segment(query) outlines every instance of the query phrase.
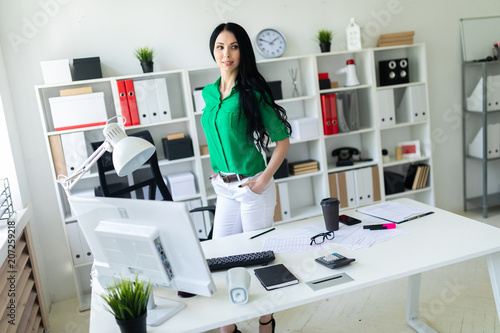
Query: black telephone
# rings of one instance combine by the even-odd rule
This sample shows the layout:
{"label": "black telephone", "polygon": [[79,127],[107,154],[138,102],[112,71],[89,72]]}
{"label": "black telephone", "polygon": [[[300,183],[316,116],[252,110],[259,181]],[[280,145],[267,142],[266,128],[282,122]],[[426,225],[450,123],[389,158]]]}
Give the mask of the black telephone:
{"label": "black telephone", "polygon": [[359,151],[357,148],[347,147],[344,147],[333,150],[332,155],[333,157],[338,156],[338,159],[336,165],[339,166],[349,166],[354,164],[353,161],[353,155],[359,155]]}

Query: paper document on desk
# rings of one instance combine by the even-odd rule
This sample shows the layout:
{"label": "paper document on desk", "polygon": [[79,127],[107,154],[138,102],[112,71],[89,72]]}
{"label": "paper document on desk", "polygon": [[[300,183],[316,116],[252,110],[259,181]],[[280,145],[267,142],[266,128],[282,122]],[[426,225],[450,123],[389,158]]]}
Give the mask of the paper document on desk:
{"label": "paper document on desk", "polygon": [[[325,230],[316,226],[308,226],[296,229],[278,236],[280,237],[267,238],[263,244],[262,251],[272,250],[276,253],[288,253],[314,251],[320,249],[329,250],[331,244],[339,245],[352,250],[369,247],[375,244],[379,243],[408,234],[409,233],[401,229],[383,230],[371,230],[363,229],[362,224],[352,226],[341,225],[339,230],[334,232],[335,236],[333,240],[325,240],[324,244],[316,245],[310,245],[311,241],[311,237],[319,233],[325,232]],[[380,224],[380,219],[370,217],[362,220],[364,224]]]}
{"label": "paper document on desk", "polygon": [[427,210],[411,206],[404,204],[398,202],[388,201],[358,209],[357,211],[361,213],[396,223],[400,223],[408,221],[431,214],[434,212]]}

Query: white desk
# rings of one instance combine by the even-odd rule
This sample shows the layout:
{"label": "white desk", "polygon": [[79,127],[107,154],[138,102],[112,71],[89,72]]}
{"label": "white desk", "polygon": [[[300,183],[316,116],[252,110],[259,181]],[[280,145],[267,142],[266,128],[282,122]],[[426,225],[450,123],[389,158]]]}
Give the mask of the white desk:
{"label": "white desk", "polygon": [[[211,298],[199,296],[183,300],[186,304],[186,308],[159,327],[148,327],[148,333],[163,332],[199,332],[246,320],[273,312],[277,312],[337,295],[357,290],[404,277],[409,277],[409,286],[407,308],[407,321],[416,331],[435,332],[417,318],[420,284],[420,273],[451,264],[486,255],[497,309],[500,318],[500,229],[407,199],[402,199],[397,201],[432,210],[436,213],[396,226],[409,232],[408,234],[386,242],[377,244],[369,248],[352,251],[339,246],[331,246],[330,251],[312,251],[300,253],[276,254],[276,259],[272,264],[283,263],[300,279],[300,284],[272,291],[265,291],[253,273],[255,267],[249,268],[252,278],[249,303],[242,305],[235,305],[230,302],[225,281],[225,271],[215,272],[213,276],[218,292]],[[273,237],[280,232],[294,229],[307,224],[314,224],[324,227],[322,216],[301,221],[277,225],[277,230],[249,241],[249,236],[257,233],[241,234],[202,243],[206,258],[232,254],[260,251],[264,240],[268,237]],[[91,307],[90,332],[120,332],[113,316],[104,310],[100,299],[95,293],[99,289],[95,286]],[[315,258],[334,251],[356,259],[355,263],[335,270],[331,270],[314,262]],[[342,272],[346,273],[355,280],[313,292],[306,282],[334,275]],[[178,300],[174,291],[156,288],[154,294]],[[354,216],[361,216],[356,211],[348,211],[344,213]]]}

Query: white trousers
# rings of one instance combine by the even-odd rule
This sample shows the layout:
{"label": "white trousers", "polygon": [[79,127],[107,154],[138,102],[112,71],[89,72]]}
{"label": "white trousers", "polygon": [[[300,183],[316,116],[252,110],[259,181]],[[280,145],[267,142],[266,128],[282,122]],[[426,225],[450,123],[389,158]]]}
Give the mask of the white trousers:
{"label": "white trousers", "polygon": [[272,226],[276,201],[276,189],[274,179],[271,179],[261,194],[257,194],[251,191],[249,186],[239,188],[238,185],[242,184],[253,178],[257,177],[261,174],[252,177],[230,183],[225,183],[218,174],[212,181],[212,185],[217,195],[217,201],[213,233],[213,238],[222,237],[243,232],[251,231]]}

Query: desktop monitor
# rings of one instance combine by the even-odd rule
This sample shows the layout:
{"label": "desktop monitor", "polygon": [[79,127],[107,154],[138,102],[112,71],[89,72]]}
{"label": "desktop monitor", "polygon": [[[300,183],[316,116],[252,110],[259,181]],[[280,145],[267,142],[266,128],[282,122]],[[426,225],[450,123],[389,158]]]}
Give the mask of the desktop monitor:
{"label": "desktop monitor", "polygon": [[[190,217],[186,204],[181,202],[140,200],[117,198],[86,198],[70,196],[69,203],[76,215],[78,222],[94,256],[94,265],[100,282],[107,278],[134,279],[136,274],[142,279],[151,281],[153,285],[204,296],[211,296],[217,291]],[[154,326],[160,323],[156,321],[148,306],[148,325]],[[179,311],[183,306],[179,305],[167,318]]]}

